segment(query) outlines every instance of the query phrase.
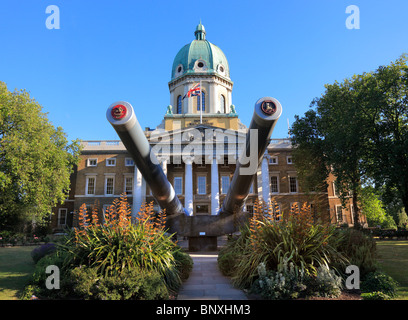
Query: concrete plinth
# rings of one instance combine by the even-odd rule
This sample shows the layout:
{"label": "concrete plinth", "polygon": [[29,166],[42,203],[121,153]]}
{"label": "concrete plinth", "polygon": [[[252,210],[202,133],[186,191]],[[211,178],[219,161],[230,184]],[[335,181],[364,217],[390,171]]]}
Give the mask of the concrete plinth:
{"label": "concrete plinth", "polygon": [[204,236],[209,237],[215,237],[227,234],[231,234],[239,230],[240,226],[248,220],[249,216],[248,212],[241,212],[231,215],[227,214],[213,215],[206,215],[188,216],[184,214],[172,215],[167,216],[167,225],[170,233],[176,233],[181,236],[194,237]]}
{"label": "concrete plinth", "polygon": [[217,237],[215,236],[198,236],[194,237],[189,237],[189,251],[193,252],[212,251],[217,251]]}

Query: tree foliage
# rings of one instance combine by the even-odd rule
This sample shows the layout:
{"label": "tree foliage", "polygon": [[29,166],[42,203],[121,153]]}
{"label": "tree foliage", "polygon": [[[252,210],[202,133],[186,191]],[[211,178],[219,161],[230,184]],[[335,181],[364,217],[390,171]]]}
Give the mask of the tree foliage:
{"label": "tree foliage", "polygon": [[379,195],[376,192],[373,187],[368,187],[362,188],[361,197],[361,205],[362,211],[366,217],[369,227],[375,227],[379,226],[386,229],[392,228],[396,228],[396,224],[394,220],[391,215],[387,214]]}
{"label": "tree foliage", "polygon": [[406,212],[408,212],[408,67],[407,63],[408,59],[408,55],[404,55],[387,66],[381,66],[375,73],[376,87],[372,89],[378,92],[377,99],[371,103],[372,110],[370,110],[375,118],[375,122],[369,136],[370,145],[367,153],[370,157],[366,160],[368,172],[378,187],[384,187],[387,198],[391,201],[397,197],[401,200]]}
{"label": "tree foliage", "polygon": [[39,225],[50,215],[52,207],[66,199],[69,190],[70,176],[74,164],[77,164],[79,152],[79,141],[68,142],[66,136],[61,127],[55,128],[49,121],[46,114],[42,112],[42,108],[25,90],[10,92],[5,83],[0,82],[0,218],[0,228],[12,228],[22,221],[34,221]]}
{"label": "tree foliage", "polygon": [[[335,175],[337,189],[343,202],[349,195],[349,191],[352,191],[355,214],[354,221],[359,221],[361,184],[369,180],[374,183],[378,189],[388,190],[389,198],[398,197],[408,210],[408,102],[407,98],[408,78],[407,56],[404,55],[387,66],[380,66],[376,71],[354,76],[341,82],[326,85],[324,94],[311,103],[311,109],[301,118],[297,116],[291,130],[292,141],[294,146],[294,156],[300,175],[301,182],[307,186],[322,184],[330,171]],[[397,190],[394,194],[389,190]]]}

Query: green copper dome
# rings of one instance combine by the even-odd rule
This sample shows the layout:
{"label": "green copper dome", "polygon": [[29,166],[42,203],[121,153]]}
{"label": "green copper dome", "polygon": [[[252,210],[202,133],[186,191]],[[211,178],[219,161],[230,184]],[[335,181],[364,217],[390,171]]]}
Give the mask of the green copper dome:
{"label": "green copper dome", "polygon": [[195,40],[183,47],[177,54],[173,62],[171,78],[172,80],[186,74],[217,74],[225,78],[230,79],[228,62],[225,55],[220,48],[206,40],[206,34],[204,26],[200,22],[195,31]]}

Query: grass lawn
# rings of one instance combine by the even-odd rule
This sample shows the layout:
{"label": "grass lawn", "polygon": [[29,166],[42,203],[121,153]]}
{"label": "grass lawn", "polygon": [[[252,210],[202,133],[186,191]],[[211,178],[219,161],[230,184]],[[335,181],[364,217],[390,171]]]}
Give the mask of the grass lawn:
{"label": "grass lawn", "polygon": [[0,300],[19,300],[19,295],[33,272],[35,266],[30,254],[35,247],[35,246],[18,246],[14,247],[0,247]]}
{"label": "grass lawn", "polygon": [[377,243],[378,260],[381,267],[384,272],[390,276],[399,283],[398,291],[397,292],[398,295],[397,300],[408,300],[408,241],[398,240],[379,240],[375,243]]}

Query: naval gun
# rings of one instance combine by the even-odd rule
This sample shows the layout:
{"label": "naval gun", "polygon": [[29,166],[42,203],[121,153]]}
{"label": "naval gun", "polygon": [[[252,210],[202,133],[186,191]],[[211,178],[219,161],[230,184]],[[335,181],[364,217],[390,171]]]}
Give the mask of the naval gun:
{"label": "naval gun", "polygon": [[106,114],[108,120],[116,131],[127,150],[132,157],[136,165],[152,191],[152,195],[156,199],[162,210],[166,209],[167,217],[167,226],[170,232],[189,237],[189,250],[217,250],[217,236],[233,233],[238,230],[240,225],[246,221],[249,216],[242,209],[249,192],[250,187],[267,146],[276,123],[282,112],[281,104],[273,97],[263,97],[256,102],[252,119],[246,137],[246,143],[238,162],[228,191],[220,210],[217,215],[205,215],[189,216],[187,212],[176,195],[173,187],[170,183],[158,162],[144,133],[137,119],[133,108],[129,102],[119,101],[110,105]]}
{"label": "naval gun", "polygon": [[116,131],[127,150],[132,157],[138,169],[151,189],[152,193],[162,209],[166,209],[166,214],[173,215],[184,214],[185,210],[180,201],[176,195],[173,187],[168,180],[163,170],[153,152],[151,152],[151,147],[137,119],[133,108],[130,103],[123,101],[119,101],[110,105],[107,111],[106,116],[108,120]]}
{"label": "naval gun", "polygon": [[220,210],[220,214],[225,214],[230,215],[241,211],[249,192],[250,187],[269,142],[275,126],[282,112],[282,108],[280,102],[276,99],[272,97],[265,97],[260,99],[256,102],[252,119],[246,137],[246,142],[245,147],[238,162],[226,196]]}

